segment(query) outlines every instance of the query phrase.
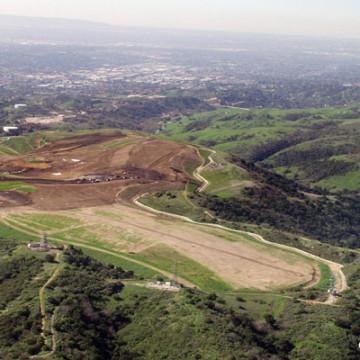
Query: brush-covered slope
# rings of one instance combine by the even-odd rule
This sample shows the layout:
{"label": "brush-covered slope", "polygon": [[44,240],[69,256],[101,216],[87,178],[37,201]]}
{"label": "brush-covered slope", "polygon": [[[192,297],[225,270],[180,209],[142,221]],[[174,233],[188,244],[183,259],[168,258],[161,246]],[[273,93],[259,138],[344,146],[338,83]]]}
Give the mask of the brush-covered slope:
{"label": "brush-covered slope", "polygon": [[[273,359],[323,358],[330,350],[333,359],[356,359],[356,348],[354,338],[359,323],[352,314],[349,301],[346,310],[335,307],[327,309],[317,305],[307,309],[302,303],[289,299],[260,294],[250,294],[246,295],[205,293],[195,289],[184,289],[178,293],[165,292],[139,287],[137,276],[118,267],[101,262],[83,254],[81,250],[70,247],[62,253],[58,263],[49,261],[48,254],[29,252],[20,243],[1,239],[0,244],[1,263],[9,266],[0,268],[1,303],[0,322],[0,358],[5,359],[25,359],[42,354],[57,360],[74,359]],[[52,328],[44,334],[49,337],[53,331],[56,345],[49,343],[44,347],[41,335],[41,317],[39,311],[38,292],[55,267],[60,267],[58,274],[45,290],[45,308],[47,321],[51,320]],[[325,326],[330,332],[321,331]]]}
{"label": "brush-covered slope", "polygon": [[161,133],[182,141],[188,141],[211,147],[215,149],[236,154],[246,160],[252,161],[274,169],[277,173],[282,174],[291,179],[297,179],[303,184],[314,186],[318,185],[332,191],[343,190],[360,191],[359,177],[360,173],[360,116],[359,107],[354,106],[350,109],[318,109],[294,110],[258,109],[249,111],[237,109],[221,109],[211,112],[199,114],[184,118],[180,121],[165,123]]}
{"label": "brush-covered slope", "polygon": [[[273,228],[282,230],[290,233],[302,235],[335,245],[354,248],[360,247],[360,197],[354,194],[350,195],[339,194],[335,196],[320,194],[280,175],[255,165],[251,163],[233,156],[232,163],[223,167],[207,170],[208,177],[218,179],[219,188],[209,188],[206,192],[195,195],[199,205],[208,209],[217,217],[233,222],[258,224],[264,228]],[[238,173],[237,177],[229,179],[229,168],[233,169],[231,174]],[[228,186],[224,186],[227,181]]]}

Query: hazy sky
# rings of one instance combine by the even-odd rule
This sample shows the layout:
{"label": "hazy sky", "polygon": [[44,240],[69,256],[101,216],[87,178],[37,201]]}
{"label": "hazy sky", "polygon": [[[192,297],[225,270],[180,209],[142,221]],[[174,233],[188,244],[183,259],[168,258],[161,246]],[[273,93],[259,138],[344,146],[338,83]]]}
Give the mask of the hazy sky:
{"label": "hazy sky", "polygon": [[339,36],[360,38],[360,0],[197,0],[0,0],[0,14],[24,15],[48,17],[56,17],[99,21],[119,25],[165,27],[238,31],[245,32],[278,33]]}

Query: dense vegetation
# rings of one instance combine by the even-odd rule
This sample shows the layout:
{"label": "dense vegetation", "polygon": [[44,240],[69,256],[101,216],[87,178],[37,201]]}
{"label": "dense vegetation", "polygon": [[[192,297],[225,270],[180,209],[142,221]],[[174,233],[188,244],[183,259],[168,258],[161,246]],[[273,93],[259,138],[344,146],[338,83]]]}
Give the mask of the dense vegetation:
{"label": "dense vegetation", "polygon": [[119,279],[133,277],[133,273],[110,265],[105,265],[89,257],[82,254],[81,250],[71,248],[65,251],[63,256],[64,262],[68,264],[51,285],[48,297],[48,312],[56,311],[54,326],[57,336],[57,346],[55,356],[60,359],[83,359],[87,358],[98,359],[122,358],[121,352],[117,352],[117,357],[112,357],[116,346],[114,341],[116,332],[130,321],[127,316],[115,306],[114,308],[109,308],[109,304],[112,298],[115,303],[121,299],[118,295],[124,286]]}
{"label": "dense vegetation", "polygon": [[[44,272],[43,265],[43,259],[33,256],[28,256],[14,242],[1,239],[0,242],[0,358],[8,360],[20,358],[26,358],[25,355],[38,353],[41,349],[42,345],[42,339],[40,335],[41,323],[41,318],[37,296],[42,283],[40,280]],[[35,276],[40,276],[39,280],[34,280]]]}
{"label": "dense vegetation", "polygon": [[212,211],[218,217],[229,221],[241,223],[253,223],[264,227],[279,229],[291,233],[305,235],[333,245],[351,248],[360,248],[360,197],[354,194],[350,195],[339,195],[335,197],[325,196],[320,188],[312,190],[304,188],[296,183],[270,171],[260,168],[252,163],[243,160],[236,163],[242,168],[247,170],[256,185],[244,188],[238,195],[225,198],[209,194],[197,194],[196,198],[199,205]]}
{"label": "dense vegetation", "polygon": [[331,106],[343,106],[358,101],[360,94],[360,88],[345,86],[342,81],[329,81],[309,79],[303,80],[292,80],[287,78],[280,81],[264,81],[260,84],[244,86],[235,86],[231,89],[219,93],[219,97],[222,105],[226,105],[237,106],[245,108],[268,107],[289,109],[294,108],[307,108]]}
{"label": "dense vegetation", "polygon": [[[49,116],[50,113],[59,112],[57,113],[69,112],[74,115],[66,118],[64,126],[66,129],[107,127],[112,128],[124,128],[134,130],[143,130],[155,132],[159,127],[159,120],[165,119],[166,121],[195,113],[213,110],[214,108],[205,102],[194,97],[185,96],[181,97],[174,96],[153,98],[141,97],[110,97],[92,96],[59,95],[57,96],[43,98],[41,104],[32,102],[25,108],[19,110],[15,110],[10,107],[1,108],[0,102],[0,124],[15,124],[19,125],[22,132],[36,129],[39,130],[39,125],[29,125],[24,124],[23,119],[27,117],[38,116]],[[3,102],[3,107],[7,104]]]}
{"label": "dense vegetation", "polygon": [[[356,297],[359,266],[358,261],[349,266],[350,282],[355,291],[345,294],[342,304],[343,308],[316,306],[311,307],[290,299],[259,294],[220,294],[185,288],[179,293],[160,292],[136,286],[129,282],[124,287],[124,278],[134,278],[134,274],[112,265],[106,265],[83,254],[81,250],[71,247],[62,254],[63,268],[47,289],[46,302],[46,314],[55,314],[54,327],[57,348],[50,358],[55,359],[257,359],[286,359],[325,358],[330,350],[333,359],[357,359],[356,338],[359,334],[358,304]],[[3,309],[0,313],[0,357],[4,359],[28,359],[31,355],[39,353],[43,345],[40,330],[39,304],[37,298],[39,289],[46,280],[41,274],[46,269],[49,256],[41,253],[25,252],[23,247],[14,242],[2,240],[0,244],[1,263],[7,265],[1,267],[0,276],[1,296]],[[39,280],[32,280],[35,275],[39,275]]]}

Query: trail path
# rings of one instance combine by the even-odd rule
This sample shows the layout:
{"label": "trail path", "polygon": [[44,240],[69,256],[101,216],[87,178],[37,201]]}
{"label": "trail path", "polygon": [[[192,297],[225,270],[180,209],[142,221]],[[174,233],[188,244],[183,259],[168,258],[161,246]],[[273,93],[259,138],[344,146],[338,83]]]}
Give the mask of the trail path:
{"label": "trail path", "polygon": [[[45,345],[49,344],[47,338],[45,334],[46,321],[45,312],[45,305],[44,292],[46,288],[55,278],[58,274],[60,267],[58,263],[56,270],[51,276],[39,291],[40,308],[41,318],[42,316],[41,336]],[[53,314],[52,314],[49,327],[52,340],[51,343],[51,348],[49,352],[45,354],[31,356],[30,358],[42,358],[47,357],[53,354],[56,349],[56,341],[53,326],[55,315],[55,310]],[[56,251],[56,256],[55,258],[56,262],[59,262],[60,251]]]}
{"label": "trail path", "polygon": [[[39,294],[40,302],[40,310],[42,318],[42,327],[41,336],[43,337],[45,345],[47,345],[47,339],[45,335],[45,327],[46,323],[45,318],[45,309],[44,292],[46,288],[54,279],[57,275],[60,269],[59,265],[57,267],[53,274],[43,286],[40,290]],[[55,259],[57,263],[59,260],[60,251],[58,251],[57,250]]]}
{"label": "trail path", "polygon": [[187,182],[184,190],[183,195],[187,203],[195,209],[198,209],[202,211],[208,216],[213,219],[216,217],[213,215],[207,210],[195,205],[188,197],[188,188],[189,182]]}
{"label": "trail path", "polygon": [[[173,274],[163,270],[156,268],[156,267],[140,261],[130,257],[124,256],[118,253],[114,252],[88,245],[76,242],[72,242],[71,240],[65,240],[54,237],[48,236],[48,239],[56,242],[63,243],[96,251],[112,255],[114,256],[137,264],[155,271],[171,279],[173,276]],[[29,235],[36,236],[41,234],[42,232],[33,233],[22,228],[19,228],[16,226],[7,222],[3,217],[0,217],[0,221],[6,225],[18,231]],[[178,282],[183,285],[192,288],[198,287],[197,286],[184,278],[178,277]],[[92,217],[97,217],[102,218],[100,215],[91,214]],[[86,214],[83,215],[86,216]]]}
{"label": "trail path", "polygon": [[[206,169],[213,163],[214,163],[213,157],[216,153],[216,151],[212,150],[210,151],[213,153],[208,156],[209,162],[208,164],[204,166],[205,162],[205,158],[202,164],[195,170],[194,175],[196,178],[202,182],[202,184],[198,189],[197,191],[200,192],[204,191],[209,185],[210,184],[208,180],[206,180],[202,175],[201,177],[201,172]],[[201,155],[198,150],[199,149],[195,149],[198,151],[199,156],[201,156]]]}
{"label": "trail path", "polygon": [[[206,224],[195,221],[187,217],[166,212],[155,209],[141,203],[139,199],[146,194],[136,195],[132,200],[135,204],[144,209],[151,212],[173,217],[194,224],[211,227],[219,228],[224,230],[252,236],[264,243],[294,252],[324,263],[329,266],[335,279],[335,285],[334,289],[339,293],[347,289],[347,283],[345,275],[342,271],[343,265],[331,261],[312,254],[300,249],[285,245],[276,243],[266,240],[261,236],[257,234],[245,231],[237,230],[216,224]],[[209,183],[205,178],[201,176],[201,172],[205,169],[213,162],[214,164],[213,157],[217,152],[211,149],[212,153],[209,157],[210,162],[204,167],[205,159],[200,167],[198,167],[194,174],[195,177],[203,182],[198,191],[201,192],[205,190]],[[313,303],[329,305],[333,305],[336,299],[333,295],[329,294],[328,298],[325,302],[311,301],[306,300],[309,303]]]}

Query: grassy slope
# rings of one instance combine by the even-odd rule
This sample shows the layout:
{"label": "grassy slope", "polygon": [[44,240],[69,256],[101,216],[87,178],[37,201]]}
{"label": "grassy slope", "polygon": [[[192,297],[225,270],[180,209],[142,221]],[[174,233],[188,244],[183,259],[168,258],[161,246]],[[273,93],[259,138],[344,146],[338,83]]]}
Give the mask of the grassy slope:
{"label": "grassy slope", "polygon": [[240,168],[234,165],[228,163],[224,161],[218,161],[218,157],[215,157],[214,159],[216,163],[221,164],[221,166],[217,168],[209,168],[202,172],[202,176],[207,179],[211,184],[206,188],[206,192],[221,197],[228,197],[235,196],[243,187],[248,185],[248,180],[251,180],[251,178],[247,171]]}
{"label": "grassy slope", "polygon": [[[57,140],[70,137],[83,135],[102,132],[110,132],[118,131],[122,134],[130,133],[132,132],[126,130],[110,129],[83,130],[79,130],[75,132],[70,132],[59,129],[55,130],[47,130],[20,136],[11,137],[11,138],[3,142],[3,145],[21,154],[25,154],[34,150],[35,150],[38,145],[43,146],[47,143]],[[10,153],[11,150],[8,150],[0,146],[0,151],[7,152],[11,155],[15,155],[15,153]],[[40,143],[37,143],[38,139],[41,139]]]}
{"label": "grassy slope", "polygon": [[163,211],[184,216],[189,217],[196,221],[210,221],[211,219],[205,213],[202,208],[196,208],[195,205],[192,205],[185,199],[183,191],[173,191],[171,192],[160,192],[148,194],[140,199],[142,203],[150,207]]}
{"label": "grassy slope", "polygon": [[8,182],[0,182],[0,191],[7,191],[14,190],[22,192],[33,192],[36,190],[31,185],[25,182],[17,181],[10,181]]}
{"label": "grassy slope", "polygon": [[[133,255],[127,254],[127,246],[132,243],[142,241],[134,236],[125,234],[124,231],[115,227],[102,227],[102,237],[96,230],[98,230],[98,225],[89,225],[73,217],[44,214],[25,214],[23,215],[12,215],[8,218],[8,222],[16,227],[25,231],[38,232],[54,230],[59,230],[50,237],[58,240],[61,244],[62,241],[76,243],[80,245],[86,245],[107,251],[114,252],[113,256],[110,254],[98,253],[97,258],[103,261],[107,261],[117,259],[115,263],[124,264],[133,271],[137,271],[142,277],[153,279],[157,272],[132,262],[132,257],[157,268],[173,274],[175,258],[179,261],[179,276],[189,280],[201,288],[224,290],[232,288],[216,277],[214,273],[196,262],[180,254],[168,247],[159,245]],[[122,239],[123,243],[113,243],[107,239],[107,234]],[[128,257],[129,261],[116,257],[116,254],[121,254]],[[96,250],[84,249],[90,254],[94,254]],[[107,216],[112,214],[101,212],[101,214]],[[16,222],[9,220],[13,218]],[[7,226],[3,225],[5,230]],[[73,226],[77,226],[74,228],[69,228]],[[8,232],[12,233],[9,228]]]}
{"label": "grassy slope", "polygon": [[[342,190],[346,188],[352,190],[360,190],[360,184],[358,180],[360,160],[360,152],[352,148],[344,149],[344,147],[351,144],[358,148],[360,141],[360,115],[350,110],[327,109],[293,110],[264,109],[249,111],[237,109],[220,109],[212,112],[197,114],[187,118],[183,118],[180,122],[166,124],[159,136],[169,136],[174,139],[182,142],[189,141],[195,144],[201,144],[209,146],[216,150],[235,153],[246,159],[250,159],[259,151],[259,147],[266,145],[276,149],[276,143],[292,137],[297,137],[300,143],[275,150],[262,160],[268,164],[274,166],[276,171],[292,178],[296,175],[300,180],[323,186],[333,190]],[[325,178],[319,179],[303,171],[307,164],[301,162],[285,167],[277,165],[278,155],[296,151],[316,151],[320,149],[330,149],[329,155],[325,155],[320,159],[344,161],[354,164],[354,168],[343,173],[326,174]],[[300,114],[297,120],[295,114]],[[341,152],[340,158],[336,153]],[[291,117],[295,116],[295,120]]]}
{"label": "grassy slope", "polygon": [[[179,294],[165,293],[138,287],[129,282],[121,293],[121,301],[113,299],[107,304],[107,311],[120,305],[120,311],[125,310],[132,321],[120,330],[116,341],[125,341],[124,347],[141,359],[166,358],[188,359],[203,358],[229,358],[240,355],[246,360],[254,357],[255,344],[247,344],[252,338],[250,327],[243,328],[232,321],[231,313],[241,318],[249,314],[252,323],[264,328],[261,337],[264,341],[261,346],[266,347],[268,343],[280,347],[270,352],[276,352],[283,348],[278,339],[287,339],[293,343],[293,349],[288,348],[287,354],[288,359],[311,358],[324,359],[331,352],[333,359],[355,359],[351,354],[355,345],[347,328],[336,325],[338,319],[349,316],[348,309],[324,306],[309,306],[283,297],[279,295],[247,292],[242,293],[236,292],[217,293],[217,296],[184,291]],[[46,279],[48,266],[44,266],[43,273],[36,282],[27,282],[22,291],[26,296],[17,300],[9,314],[15,318],[22,306],[32,304],[36,306],[36,298],[39,288]],[[132,270],[146,276],[156,276],[155,272],[146,273],[140,268],[135,269],[131,262],[127,263],[113,256],[86,250],[84,254],[94,256],[99,260],[122,267],[126,270]],[[6,347],[13,355],[37,349],[39,342],[31,342],[39,333],[39,327],[31,327],[32,335],[15,342],[16,346]],[[275,325],[269,327],[263,319],[271,314],[275,320]],[[57,322],[64,320],[67,312],[57,309]],[[2,225],[0,229],[3,236],[10,236],[12,231]],[[20,246],[16,252],[20,255],[28,250]],[[171,258],[161,258],[162,262],[172,262]],[[32,253],[31,255],[42,257],[46,254]],[[0,312],[0,327],[4,316]],[[62,358],[56,352],[53,359]],[[63,337],[58,338],[60,349]],[[0,351],[4,348],[0,342]],[[184,271],[179,266],[179,272]],[[60,289],[54,289],[58,294]],[[186,268],[190,264],[185,262]],[[263,354],[262,358],[269,358]],[[269,333],[271,338],[266,339]],[[32,348],[29,344],[35,344]],[[282,354],[279,358],[285,358]]]}
{"label": "grassy slope", "polygon": [[218,277],[210,270],[196,262],[182,255],[173,249],[163,244],[159,244],[138,253],[134,258],[144,261],[161,269],[168,271],[175,268],[175,260],[178,264],[178,275],[198,285],[201,289],[223,291],[232,289],[232,288]]}

